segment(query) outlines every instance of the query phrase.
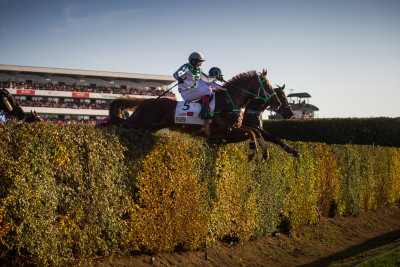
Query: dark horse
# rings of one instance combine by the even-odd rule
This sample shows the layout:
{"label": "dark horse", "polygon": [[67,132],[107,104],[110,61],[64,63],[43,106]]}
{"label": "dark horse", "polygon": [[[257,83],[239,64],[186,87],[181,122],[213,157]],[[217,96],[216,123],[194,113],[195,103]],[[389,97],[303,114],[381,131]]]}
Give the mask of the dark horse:
{"label": "dark horse", "polygon": [[[175,123],[175,109],[178,101],[167,98],[150,99],[134,98],[121,98],[113,101],[110,106],[109,120],[107,122],[107,126],[120,126],[133,129],[141,129],[153,131],[157,131],[164,128],[188,133],[194,135],[209,138],[223,138],[249,136],[253,140],[262,138],[260,132],[249,127],[242,127],[242,121],[245,108],[250,100],[255,97],[260,97],[269,101],[272,109],[276,110],[282,105],[269,82],[266,78],[267,73],[265,69],[259,76],[256,71],[252,71],[240,74],[231,79],[229,82],[224,84],[225,91],[215,93],[215,113],[211,123],[203,125],[185,124],[181,124]],[[122,119],[122,112],[127,109],[134,109],[134,113],[129,117],[126,120]],[[258,150],[253,150],[249,158],[252,159]]]}
{"label": "dark horse", "polygon": [[15,120],[26,122],[43,122],[43,120],[36,112],[32,112],[32,110],[30,115],[26,116],[23,110],[19,105],[13,96],[13,95],[8,92],[9,91],[3,88],[0,88],[0,111],[2,111],[8,115],[9,117],[13,117],[17,119]]}
{"label": "dark horse", "polygon": [[[280,146],[287,152],[292,154],[296,157],[301,157],[301,154],[292,147],[283,142],[281,139],[272,135],[263,129],[262,120],[262,114],[269,106],[269,101],[265,101],[261,99],[257,98],[253,98],[246,107],[244,116],[242,126],[250,127],[257,130],[261,133],[263,140],[258,141],[268,141],[276,144]],[[284,91],[285,85],[281,86],[283,87],[274,88],[277,95],[282,104],[276,112],[280,113],[284,117],[282,118],[288,119],[294,116],[293,111]],[[244,141],[250,138],[244,135],[243,137],[224,139],[223,142],[226,143],[231,143]],[[265,147],[263,155],[266,160],[270,156],[267,148]],[[251,139],[250,144],[250,149],[254,149],[255,145]]]}
{"label": "dark horse", "polygon": [[14,117],[18,120],[22,120],[26,117],[25,116],[24,112],[15,99],[6,89],[0,88],[0,110],[4,112],[9,116],[13,116]]}

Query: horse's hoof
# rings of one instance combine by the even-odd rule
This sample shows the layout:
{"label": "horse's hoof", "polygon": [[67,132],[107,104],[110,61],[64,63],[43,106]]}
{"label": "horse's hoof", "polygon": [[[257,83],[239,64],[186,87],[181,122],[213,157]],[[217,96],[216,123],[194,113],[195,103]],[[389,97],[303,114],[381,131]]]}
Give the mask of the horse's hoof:
{"label": "horse's hoof", "polygon": [[292,154],[297,158],[301,158],[304,156],[301,154],[296,152],[297,153]]}
{"label": "horse's hoof", "polygon": [[255,155],[256,154],[249,154],[248,157],[248,161],[252,161],[254,159]]}

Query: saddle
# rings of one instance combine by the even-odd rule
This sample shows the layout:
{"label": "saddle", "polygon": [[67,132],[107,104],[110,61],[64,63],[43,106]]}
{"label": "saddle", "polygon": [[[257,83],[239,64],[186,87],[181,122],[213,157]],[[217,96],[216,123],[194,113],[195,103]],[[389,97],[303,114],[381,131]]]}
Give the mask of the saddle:
{"label": "saddle", "polygon": [[[201,98],[190,102],[186,101],[178,101],[175,112],[175,123],[180,124],[188,124],[205,125],[206,120],[200,118],[200,113],[202,108],[200,103],[202,103]],[[215,99],[214,94],[212,94],[209,105],[210,111],[210,112],[214,112],[215,108]],[[210,124],[211,120],[209,120]]]}

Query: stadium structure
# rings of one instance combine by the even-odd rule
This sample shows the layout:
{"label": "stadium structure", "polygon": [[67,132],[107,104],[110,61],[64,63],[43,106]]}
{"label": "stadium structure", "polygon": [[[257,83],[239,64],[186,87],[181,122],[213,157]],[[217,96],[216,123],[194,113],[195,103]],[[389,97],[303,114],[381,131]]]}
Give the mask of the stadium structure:
{"label": "stadium structure", "polygon": [[309,103],[309,100],[311,97],[310,93],[302,92],[300,93],[291,93],[287,96],[291,105],[294,115],[295,118],[315,118],[316,116],[316,112],[319,111],[319,108]]}
{"label": "stadium structure", "polygon": [[[37,67],[6,65],[0,65],[0,83],[1,87],[6,89],[19,101],[20,105],[26,113],[34,110],[42,117],[47,120],[54,121],[91,121],[94,123],[108,116],[108,108],[112,100],[127,95],[145,98],[155,98],[164,93],[175,80],[173,76],[99,71]],[[176,98],[170,91],[164,96],[174,98]]]}
{"label": "stadium structure", "polygon": [[[309,100],[311,97],[310,93],[302,92],[300,93],[290,93],[287,97],[294,114],[293,119],[311,119],[316,118],[318,117],[316,112],[320,110],[319,109],[318,107],[309,103]],[[283,116],[270,110],[270,115],[269,113],[268,119],[283,119]],[[292,92],[295,89],[291,89]]]}

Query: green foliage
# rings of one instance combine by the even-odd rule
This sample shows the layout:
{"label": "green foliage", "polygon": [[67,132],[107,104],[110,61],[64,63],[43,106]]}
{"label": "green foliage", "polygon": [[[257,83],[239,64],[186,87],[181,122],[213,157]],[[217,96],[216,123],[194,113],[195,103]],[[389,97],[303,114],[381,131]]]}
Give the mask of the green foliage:
{"label": "green foliage", "polygon": [[258,187],[255,183],[253,177],[254,170],[257,166],[253,163],[247,163],[247,155],[242,151],[246,151],[243,145],[234,144],[228,146],[220,147],[217,152],[215,177],[216,189],[216,196],[210,208],[210,219],[208,229],[210,235],[209,237],[212,241],[219,237],[230,237],[245,240],[250,238],[257,224],[258,210],[257,199]]}
{"label": "green foliage", "polygon": [[60,126],[41,124],[10,124],[0,127],[1,145],[0,179],[1,189],[0,210],[4,212],[3,221],[9,228],[7,234],[1,236],[0,240],[5,248],[43,263],[59,264],[74,258],[85,258],[109,252],[120,247],[125,228],[121,215],[125,212],[123,148],[115,137],[84,126]]}
{"label": "green foliage", "polygon": [[289,201],[289,194],[294,186],[295,182],[295,170],[293,166],[295,159],[283,152],[280,147],[274,146],[270,146],[270,159],[266,161],[257,157],[257,167],[255,170],[255,179],[259,186],[258,202],[260,209],[259,220],[255,234],[256,236],[260,236],[274,232],[277,226],[280,222],[280,218],[286,214],[286,202]]}
{"label": "green foliage", "polygon": [[2,124],[0,128],[0,232],[1,249],[43,264],[63,265],[77,259],[86,259],[118,250],[123,252],[140,251],[154,252],[171,251],[177,248],[197,249],[225,237],[243,240],[272,233],[279,224],[287,229],[317,222],[320,216],[354,215],[400,201],[400,148],[362,145],[328,145],[324,143],[290,143],[304,155],[299,159],[294,158],[279,147],[270,145],[270,161],[262,160],[261,153],[251,162],[247,162],[248,144],[209,145],[204,139],[173,132],[161,132],[154,134],[146,132],[126,130],[103,130],[81,125],[23,124]]}

